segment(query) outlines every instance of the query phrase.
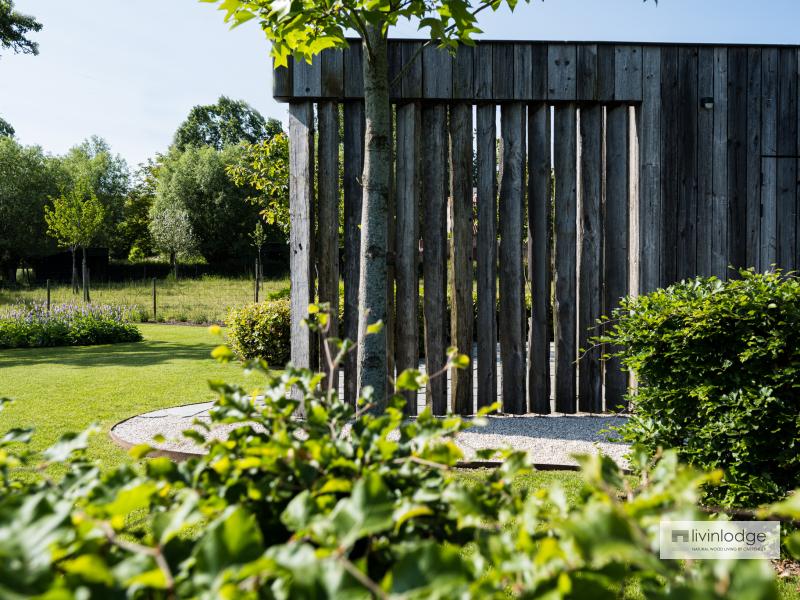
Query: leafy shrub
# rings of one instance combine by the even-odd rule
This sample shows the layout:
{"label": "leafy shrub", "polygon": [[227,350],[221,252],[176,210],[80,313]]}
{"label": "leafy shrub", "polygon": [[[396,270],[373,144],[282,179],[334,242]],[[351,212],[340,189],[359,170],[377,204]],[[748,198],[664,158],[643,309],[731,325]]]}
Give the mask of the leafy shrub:
{"label": "leafy shrub", "polygon": [[[14,476],[41,463],[17,443],[29,440],[31,431],[15,430],[0,439],[0,593],[13,596],[159,598],[456,598],[460,597],[613,598],[630,582],[647,598],[774,598],[774,575],[766,561],[659,561],[658,555],[659,520],[703,518],[695,506],[699,486],[713,479],[678,465],[675,454],[667,454],[638,484],[627,482],[610,458],[582,457],[586,487],[575,506],[568,506],[559,487],[530,491],[512,486],[514,478],[530,469],[525,453],[502,452],[503,465],[487,472],[481,486],[465,481],[455,468],[461,454],[452,437],[469,424],[457,418],[436,419],[427,410],[414,421],[405,421],[395,401],[384,414],[372,414],[368,395],[355,410],[321,385],[324,376],[291,368],[279,375],[268,372],[262,362],[247,365],[264,381],[259,393],[220,383],[211,385],[219,395],[210,420],[230,427],[228,440],[205,440],[197,430],[188,433],[208,454],[177,464],[160,457],[103,474],[83,456],[88,433],[66,436],[41,456],[46,463],[65,463],[68,471],[62,478],[20,479]],[[421,375],[409,371],[397,382],[400,389],[414,389]],[[146,446],[132,449],[133,457],[142,457],[152,450]],[[224,360],[232,354],[222,347],[214,352]],[[293,417],[302,406],[307,419]]]}
{"label": "leafy shrub", "polygon": [[48,313],[45,304],[29,304],[11,306],[0,313],[0,348],[38,347],[59,346],[92,345],[139,341],[143,338],[137,327],[130,322],[127,308],[104,305],[89,305],[59,304],[53,305]]}
{"label": "leafy shrub", "polygon": [[710,498],[725,505],[753,505],[783,497],[788,490],[800,485],[800,280],[777,272],[761,274],[742,270],[741,277],[725,283],[714,278],[689,280],[641,297],[625,299],[613,315],[613,327],[604,340],[619,345],[622,362],[635,373],[639,388],[630,400],[634,403],[633,415],[624,429],[624,437],[654,455],[659,447],[676,448],[682,458],[703,469],[723,468],[726,477],[722,485],[709,490]]}
{"label": "leafy shrub", "polygon": [[283,366],[290,360],[290,302],[286,299],[278,299],[248,305],[230,312],[226,322],[228,339],[231,347],[240,359],[262,359],[275,366]]}

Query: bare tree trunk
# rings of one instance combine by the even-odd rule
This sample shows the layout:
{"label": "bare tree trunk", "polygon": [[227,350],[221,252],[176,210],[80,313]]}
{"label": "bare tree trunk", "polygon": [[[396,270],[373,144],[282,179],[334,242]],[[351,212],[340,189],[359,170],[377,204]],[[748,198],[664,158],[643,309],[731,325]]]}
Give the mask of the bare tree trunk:
{"label": "bare tree trunk", "polygon": [[83,298],[84,302],[90,302],[89,286],[88,275],[88,269],[86,252],[86,248],[84,246],[82,249],[82,286]]}
{"label": "bare tree trunk", "polygon": [[375,412],[383,412],[386,404],[387,376],[386,336],[384,331],[366,336],[368,326],[379,321],[385,322],[387,310],[387,211],[390,183],[390,114],[387,50],[387,40],[378,27],[368,26],[364,43],[364,59],[363,64],[365,107],[365,152],[363,178],[362,228],[361,233],[359,295],[358,308],[359,316],[358,365],[357,386],[360,391],[369,386],[374,390]]}
{"label": "bare tree trunk", "polygon": [[72,256],[72,288],[73,294],[78,294],[78,275],[76,257],[76,249],[74,246],[71,250]]}
{"label": "bare tree trunk", "polygon": [[172,264],[175,282],[176,281],[178,280],[178,272],[177,253],[175,252],[171,252],[170,255],[170,260]]}

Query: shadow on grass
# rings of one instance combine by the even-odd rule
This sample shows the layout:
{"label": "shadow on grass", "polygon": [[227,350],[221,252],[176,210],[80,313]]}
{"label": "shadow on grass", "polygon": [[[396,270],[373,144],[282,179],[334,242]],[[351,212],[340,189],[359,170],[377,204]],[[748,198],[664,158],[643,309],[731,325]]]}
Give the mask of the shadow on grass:
{"label": "shadow on grass", "polygon": [[178,360],[196,360],[209,359],[213,345],[203,346],[153,340],[148,340],[140,342],[92,346],[74,346],[41,348],[3,349],[0,353],[0,367],[34,366],[41,364],[87,367],[108,366],[148,366]]}

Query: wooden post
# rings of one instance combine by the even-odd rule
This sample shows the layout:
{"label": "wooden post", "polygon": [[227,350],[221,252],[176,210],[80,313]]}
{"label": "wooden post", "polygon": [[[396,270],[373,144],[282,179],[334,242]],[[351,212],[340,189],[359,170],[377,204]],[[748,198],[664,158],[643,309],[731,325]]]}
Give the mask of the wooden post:
{"label": "wooden post", "polygon": [[591,348],[590,337],[601,333],[595,329],[597,320],[602,316],[602,227],[601,223],[602,169],[602,105],[597,104],[580,108],[580,227],[578,277],[579,284],[578,347],[585,351],[578,364],[579,408],[582,412],[598,413],[603,411],[602,391],[601,352],[599,347]]}
{"label": "wooden post", "polygon": [[447,110],[444,104],[433,104],[422,108],[422,154],[425,158],[422,170],[422,197],[424,201],[423,238],[424,315],[425,323],[425,355],[427,374],[440,376],[431,379],[426,387],[426,400],[434,415],[444,415],[447,411],[447,379],[441,372],[445,364],[446,336],[445,332],[447,251],[446,228],[447,186],[446,172],[447,160]]}
{"label": "wooden post", "polygon": [[[396,366],[398,374],[407,369],[417,369],[419,364],[419,313],[418,243],[419,237],[418,226],[420,146],[420,110],[416,103],[397,106],[397,147],[396,196],[397,226],[396,267],[397,288],[396,311],[403,318],[395,320]],[[417,415],[417,393],[405,392],[406,405],[404,411],[408,415]]]}
{"label": "wooden post", "polygon": [[[386,238],[387,244],[386,277],[386,313],[385,326],[387,381],[387,398],[395,392],[393,386],[396,375],[395,344],[395,291],[396,268],[395,264],[396,258],[396,216],[395,154],[394,144],[390,144],[390,177],[387,207],[387,233]],[[390,104],[390,139],[394,139],[394,108]]]}
{"label": "wooden post", "polygon": [[[628,108],[624,106],[614,106],[607,109],[606,157],[605,239],[605,281],[606,287],[605,310],[608,315],[619,306],[620,299],[628,294],[628,219],[629,203],[628,114]],[[624,399],[628,386],[628,373],[621,370],[619,359],[609,359],[605,365],[605,401],[607,410],[615,410],[627,406]]]}
{"label": "wooden post", "polygon": [[259,287],[258,264],[258,259],[256,259],[254,269],[254,302],[257,303],[259,302]]}
{"label": "wooden post", "polygon": [[778,48],[764,48],[762,52],[761,141],[761,208],[760,231],[760,270],[765,271],[771,268],[777,261],[777,166],[778,161],[775,157],[777,153],[777,94]]}
{"label": "wooden post", "polygon": [[153,318],[153,322],[157,322],[157,298],[156,283],[156,279],[154,276],[152,279],[152,300]]}
{"label": "wooden post", "polygon": [[550,125],[550,108],[545,102],[528,107],[528,277],[531,288],[531,321],[528,340],[528,402],[530,411],[540,414],[551,413],[550,390],[550,331],[548,327],[548,316],[551,304],[551,243],[550,218],[552,203]]}
{"label": "wooden post", "polygon": [[661,48],[645,46],[643,50],[643,100],[638,112],[640,143],[639,159],[640,173],[640,209],[639,242],[640,260],[639,293],[648,293],[658,288],[661,282],[660,275],[662,215],[661,198],[661,181],[662,175],[661,150]]}
{"label": "wooden post", "polygon": [[524,283],[522,269],[522,203],[524,198],[525,164],[525,115],[524,104],[512,103],[501,106],[502,165],[500,186],[499,213],[500,247],[500,313],[499,334],[502,365],[502,392],[504,413],[521,414],[527,412],[527,396],[525,390],[525,352],[521,325],[524,321]]}
{"label": "wooden post", "polygon": [[556,411],[567,413],[576,413],[576,374],[575,370],[576,350],[576,230],[577,208],[576,165],[576,107],[574,103],[555,106],[554,118],[554,159],[556,190],[555,199],[555,293],[553,316],[555,347],[555,401]]}
{"label": "wooden post", "polygon": [[497,402],[497,185],[496,108],[494,104],[486,104],[477,106],[477,193],[478,215],[477,252],[477,301],[478,305],[477,326],[478,365],[477,370],[478,387],[477,392],[477,407],[481,408]]}
{"label": "wooden post", "polygon": [[313,161],[313,104],[309,102],[292,102],[289,108],[289,168],[290,172],[289,189],[289,199],[290,219],[292,224],[290,236],[291,308],[291,361],[294,366],[300,368],[309,368],[311,364],[311,338],[308,328],[302,324],[308,313],[308,307],[312,300],[312,237],[313,233],[312,216],[312,201],[314,176]]}
{"label": "wooden post", "polygon": [[[319,129],[318,144],[319,166],[318,189],[319,202],[318,213],[318,254],[319,302],[329,304],[329,326],[326,336],[332,338],[339,338],[338,314],[339,296],[339,261],[338,214],[339,192],[338,180],[339,166],[339,130],[338,107],[334,102],[320,102],[318,106],[318,125]],[[332,361],[338,350],[330,345],[326,353],[325,345],[327,340],[320,336],[319,361],[323,369],[333,381],[334,389],[338,389],[338,372],[329,372],[328,355]]]}
{"label": "wooden post", "polygon": [[[451,315],[451,342],[460,352],[472,357],[474,311],[473,306],[473,219],[472,151],[473,145],[472,104],[453,104],[450,110],[451,186],[451,220],[452,224],[451,255],[452,264],[451,293],[452,310]],[[473,413],[473,368],[470,360],[469,368],[456,370],[452,373],[451,394],[451,406],[454,413],[464,415]]]}

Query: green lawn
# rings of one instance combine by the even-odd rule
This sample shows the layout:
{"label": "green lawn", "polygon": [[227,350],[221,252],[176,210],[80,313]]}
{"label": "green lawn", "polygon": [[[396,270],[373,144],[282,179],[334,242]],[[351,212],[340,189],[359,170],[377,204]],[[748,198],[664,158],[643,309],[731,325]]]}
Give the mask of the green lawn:
{"label": "green lawn", "polygon": [[[199,279],[157,280],[157,322],[219,323],[224,321],[230,309],[252,302],[254,298],[254,285],[252,279],[205,276]],[[92,287],[91,298],[94,303],[121,305],[132,307],[134,320],[152,321],[152,283],[149,279],[120,283],[98,284]],[[45,302],[47,292],[43,286],[5,290],[0,289],[0,305],[22,302]],[[264,280],[260,294],[260,300],[288,289],[289,283],[288,278]],[[81,295],[73,295],[69,285],[58,285],[51,288],[51,303],[78,302]]]}

